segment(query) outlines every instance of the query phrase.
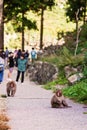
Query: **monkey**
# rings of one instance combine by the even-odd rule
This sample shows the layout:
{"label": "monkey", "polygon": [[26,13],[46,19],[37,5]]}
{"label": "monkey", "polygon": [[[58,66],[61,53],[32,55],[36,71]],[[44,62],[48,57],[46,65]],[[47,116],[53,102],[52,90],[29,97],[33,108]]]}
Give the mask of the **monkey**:
{"label": "monkey", "polygon": [[13,97],[15,95],[16,91],[16,87],[17,87],[15,82],[14,81],[10,81],[5,85],[7,86],[6,90],[7,94],[7,96],[12,96]]}
{"label": "monkey", "polygon": [[57,90],[53,97],[52,96],[51,103],[51,107],[54,108],[67,108],[72,106],[68,106],[68,104],[66,102],[61,90]]}

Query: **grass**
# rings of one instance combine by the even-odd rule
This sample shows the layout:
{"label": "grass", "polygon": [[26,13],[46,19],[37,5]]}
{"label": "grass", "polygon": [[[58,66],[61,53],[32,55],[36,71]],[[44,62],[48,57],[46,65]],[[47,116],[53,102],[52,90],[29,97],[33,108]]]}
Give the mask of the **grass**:
{"label": "grass", "polygon": [[63,94],[71,99],[72,99],[78,102],[82,103],[87,104],[87,80],[86,79],[84,80],[79,82],[72,86],[68,86],[68,87],[63,89]]}
{"label": "grass", "polygon": [[87,112],[83,112],[83,114],[87,114]]}
{"label": "grass", "polygon": [[51,91],[55,92],[57,88],[55,87],[58,85],[63,85],[67,84],[68,81],[67,80],[63,75],[57,77],[59,77],[59,78],[51,82],[49,82],[42,87],[47,90],[53,90]]}

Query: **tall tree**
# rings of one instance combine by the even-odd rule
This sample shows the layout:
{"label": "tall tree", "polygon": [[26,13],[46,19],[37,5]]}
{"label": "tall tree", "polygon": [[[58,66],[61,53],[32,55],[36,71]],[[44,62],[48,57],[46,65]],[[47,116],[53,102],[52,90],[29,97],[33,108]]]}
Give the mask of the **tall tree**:
{"label": "tall tree", "polygon": [[[42,48],[43,40],[43,22],[44,10],[46,10],[48,6],[51,10],[51,8],[54,4],[54,1],[56,0],[20,0],[22,1],[18,0],[11,0],[13,1],[7,0],[9,1],[5,0],[5,7],[4,5],[6,20],[9,21],[7,20],[12,20],[13,18],[14,25],[15,23],[17,27],[18,25],[18,30],[21,30],[22,32],[22,49],[24,49],[24,29],[26,25],[29,29],[37,29],[35,21],[30,21],[30,20],[26,18],[26,12],[32,10],[36,13],[39,12],[41,15],[41,27],[40,31],[41,29],[40,36],[40,49]],[[20,24],[21,21],[21,26]]]}
{"label": "tall tree", "polygon": [[48,7],[50,9],[52,9],[52,7],[55,3],[54,4],[54,0],[42,0],[41,2],[42,6],[40,6],[41,10],[41,21],[40,34],[40,49],[42,49],[43,45],[43,33],[44,19],[44,12],[47,8]]}
{"label": "tall tree", "polygon": [[6,17],[5,16],[5,21],[7,21],[11,20],[13,24],[15,27],[16,31],[20,31],[22,34],[22,44],[21,46],[23,51],[24,49],[24,36],[25,32],[24,31],[26,26],[28,29],[37,29],[36,22],[34,21],[29,20],[26,16],[27,11],[29,11],[31,6],[32,0],[28,1],[30,0],[20,0],[22,1],[18,0],[12,0],[14,1],[7,0],[9,1],[5,0],[4,9],[4,14]]}
{"label": "tall tree", "polygon": [[70,20],[76,23],[76,43],[75,54],[76,56],[78,46],[79,36],[81,29],[81,27],[80,29],[78,25],[79,21],[79,20],[83,20],[83,23],[85,23],[86,11],[86,5],[87,7],[86,2],[87,0],[68,0],[67,3],[66,14],[69,18]]}
{"label": "tall tree", "polygon": [[[76,14],[78,11],[79,9],[78,20],[83,20],[83,17],[87,17],[86,16],[86,8],[87,4],[86,6],[87,0],[67,0],[66,5],[67,3],[66,11],[66,15],[69,17],[70,21],[76,22]],[[86,18],[84,18],[84,19],[85,19]]]}
{"label": "tall tree", "polygon": [[40,32],[40,49],[42,49],[43,45],[43,33],[44,19],[44,11],[49,8],[51,11],[52,7],[53,5],[54,7],[55,1],[56,0],[40,0],[40,3],[37,5],[39,5],[38,8],[40,11],[41,19]]}
{"label": "tall tree", "polygon": [[4,40],[3,36],[4,38],[4,32],[3,34],[4,30],[3,17],[3,4],[4,0],[0,0],[0,50],[4,50]]}

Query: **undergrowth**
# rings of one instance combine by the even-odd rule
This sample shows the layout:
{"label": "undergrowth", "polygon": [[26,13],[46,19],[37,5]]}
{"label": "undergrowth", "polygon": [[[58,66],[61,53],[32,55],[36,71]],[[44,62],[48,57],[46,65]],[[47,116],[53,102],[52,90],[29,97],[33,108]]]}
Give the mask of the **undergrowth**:
{"label": "undergrowth", "polygon": [[43,88],[47,89],[45,90],[50,90],[55,91],[56,89],[56,85],[64,85],[68,83],[67,79],[63,76],[65,75],[59,75],[61,76],[57,76],[59,77],[55,80],[44,85]]}
{"label": "undergrowth", "polygon": [[63,89],[63,93],[66,97],[70,97],[69,98],[74,100],[78,102],[87,104],[87,80],[86,79],[84,80],[80,82],[79,82],[72,86],[68,86],[68,87]]}

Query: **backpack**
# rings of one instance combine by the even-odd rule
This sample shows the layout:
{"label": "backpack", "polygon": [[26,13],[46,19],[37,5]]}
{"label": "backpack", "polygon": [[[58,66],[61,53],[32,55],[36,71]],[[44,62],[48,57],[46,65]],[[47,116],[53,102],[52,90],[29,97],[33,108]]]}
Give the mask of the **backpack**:
{"label": "backpack", "polygon": [[31,58],[35,59],[36,57],[36,51],[32,50],[34,51],[31,51]]}

